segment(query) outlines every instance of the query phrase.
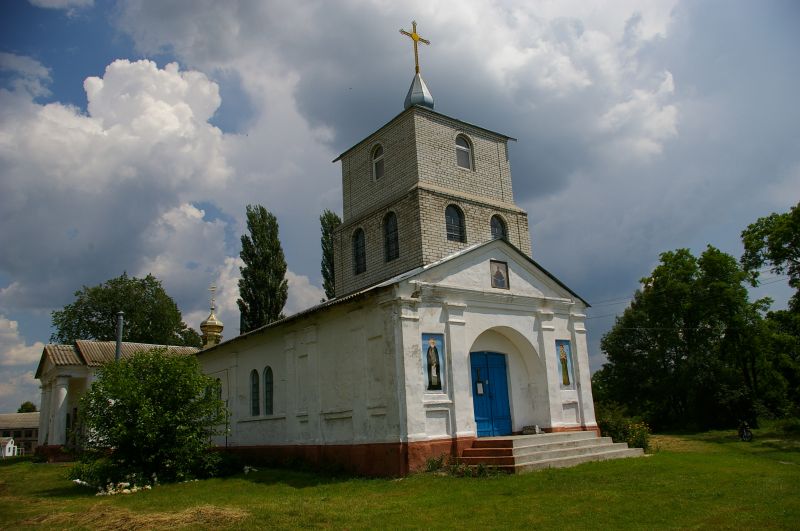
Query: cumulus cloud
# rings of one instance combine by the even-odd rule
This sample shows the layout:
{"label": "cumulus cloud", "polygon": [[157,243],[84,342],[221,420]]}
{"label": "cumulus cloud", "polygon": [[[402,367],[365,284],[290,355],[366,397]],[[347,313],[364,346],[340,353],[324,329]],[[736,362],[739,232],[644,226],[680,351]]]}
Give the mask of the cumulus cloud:
{"label": "cumulus cloud", "polygon": [[[166,234],[189,230],[190,222],[180,224],[180,207],[199,193],[204,197],[223,189],[231,173],[225,158],[222,133],[206,121],[220,103],[216,85],[201,73],[182,71],[173,63],[160,70],[153,62],[118,60],[109,65],[103,78],[89,78],[85,83],[89,100],[88,114],[58,103],[39,105],[19,91],[0,92],[0,165],[3,169],[0,199],[0,218],[5,226],[13,226],[16,230],[0,233],[0,243],[5,251],[0,258],[0,269],[13,278],[13,285],[3,290],[1,306],[48,309],[60,306],[81,284],[95,284],[127,270],[135,271],[158,262],[158,254],[174,255],[182,240]],[[219,228],[212,222],[206,231]]]}
{"label": "cumulus cloud", "polygon": [[0,411],[7,412],[16,412],[19,406],[26,401],[30,401],[38,406],[41,395],[38,388],[40,384],[35,380],[33,371],[0,371]]}
{"label": "cumulus cloud", "polygon": [[34,363],[40,359],[44,346],[43,342],[35,342],[29,346],[26,342],[24,338],[20,336],[17,321],[7,319],[4,315],[0,315],[0,365],[8,366],[13,365],[22,365]]}

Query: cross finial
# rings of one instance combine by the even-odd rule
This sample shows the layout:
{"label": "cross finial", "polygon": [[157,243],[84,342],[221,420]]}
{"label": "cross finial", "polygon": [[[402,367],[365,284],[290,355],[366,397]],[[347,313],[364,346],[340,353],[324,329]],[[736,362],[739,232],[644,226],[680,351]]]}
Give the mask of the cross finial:
{"label": "cross finial", "polygon": [[421,42],[427,45],[431,45],[429,41],[421,37],[417,32],[416,28],[417,24],[416,21],[412,21],[412,32],[409,32],[400,28],[400,33],[407,36],[411,38],[413,42],[414,55],[415,63],[415,72],[419,73],[420,71],[418,55],[418,42]]}
{"label": "cross finial", "polygon": [[216,285],[212,283],[208,290],[211,292],[211,304],[210,308],[212,312],[215,310],[215,293],[217,289]]}

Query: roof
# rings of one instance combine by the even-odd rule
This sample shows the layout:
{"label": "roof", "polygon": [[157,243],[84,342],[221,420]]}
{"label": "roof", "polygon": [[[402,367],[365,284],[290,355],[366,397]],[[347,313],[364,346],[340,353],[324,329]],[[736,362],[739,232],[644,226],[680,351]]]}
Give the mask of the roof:
{"label": "roof", "polygon": [[427,107],[417,104],[415,104],[405,109],[372,133],[343,152],[335,159],[331,162],[336,162],[343,158],[345,155],[389,125],[407,112],[412,112],[413,109],[445,118],[451,120],[480,131],[509,140],[516,141],[517,139],[501,133],[481,127],[476,125],[444,114]]}
{"label": "roof", "polygon": [[[115,360],[116,354],[116,341],[77,340],[74,345],[51,344],[45,345],[35,377],[40,378],[45,359],[49,359],[52,364],[58,366],[83,366],[96,367]],[[194,347],[162,345],[128,342],[121,342],[121,358],[127,358],[137,352],[149,350],[156,348],[165,348],[168,353],[179,355],[189,355],[197,353],[199,349]]]}
{"label": "roof", "polygon": [[30,429],[39,427],[39,412],[30,412],[28,413],[14,413],[0,414],[0,429]]}
{"label": "roof", "polygon": [[220,343],[207,349],[202,350],[197,354],[201,354],[212,351],[220,347],[284,324],[333,306],[358,299],[378,290],[403,281],[420,273],[438,266],[486,246],[500,242],[507,246],[538,269],[557,284],[578,299],[588,307],[592,307],[589,303],[551,273],[534,260],[504,238],[499,238],[470,246],[429,264],[415,268],[347,295],[327,301],[282,319],[263,326]]}

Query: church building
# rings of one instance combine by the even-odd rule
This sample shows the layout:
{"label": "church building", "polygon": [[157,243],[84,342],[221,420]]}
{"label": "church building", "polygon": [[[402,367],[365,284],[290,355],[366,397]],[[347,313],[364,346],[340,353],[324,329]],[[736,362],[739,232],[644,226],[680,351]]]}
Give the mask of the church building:
{"label": "church building", "polygon": [[[591,388],[585,322],[588,303],[534,260],[526,214],[514,201],[508,151],[509,136],[439,113],[417,66],[402,112],[336,158],[342,170],[343,222],[335,234],[335,299],[200,351],[197,355],[205,373],[219,380],[230,412],[227,432],[215,442],[252,459],[300,459],[323,465],[339,465],[356,472],[371,475],[401,475],[424,467],[426,459],[444,454],[457,456],[479,439],[541,430],[545,432],[582,431],[594,438],[597,430]],[[410,35],[416,47],[423,40],[414,28]]]}

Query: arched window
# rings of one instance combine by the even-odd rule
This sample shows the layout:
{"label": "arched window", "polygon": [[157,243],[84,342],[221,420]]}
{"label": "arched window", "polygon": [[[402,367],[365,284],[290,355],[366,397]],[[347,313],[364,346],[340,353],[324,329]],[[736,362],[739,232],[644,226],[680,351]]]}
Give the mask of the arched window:
{"label": "arched window", "polygon": [[397,219],[395,212],[389,212],[384,218],[384,224],[385,261],[389,262],[399,257],[399,245]]}
{"label": "arched window", "polygon": [[501,217],[497,215],[493,215],[490,222],[491,228],[491,234],[493,239],[507,238],[506,226]]}
{"label": "arched window", "polygon": [[354,270],[355,274],[364,273],[366,269],[365,235],[363,229],[359,228],[353,233],[353,240],[352,244],[353,248],[353,256]]}
{"label": "arched window", "polygon": [[446,227],[447,239],[451,241],[464,242],[466,241],[466,233],[463,213],[456,205],[449,205],[446,209],[445,213],[446,221]]}
{"label": "arched window", "polygon": [[259,373],[255,370],[251,370],[251,416],[259,416],[260,414],[259,405],[260,401],[259,396]]}
{"label": "arched window", "polygon": [[217,394],[217,398],[220,400],[224,399],[223,398],[223,394],[222,390],[221,379],[220,378],[216,378]]}
{"label": "arched window", "polygon": [[456,160],[458,166],[467,169],[472,169],[472,149],[471,144],[467,138],[463,135],[456,136]]}
{"label": "arched window", "polygon": [[382,146],[378,144],[373,150],[372,155],[372,159],[373,179],[377,180],[384,176],[384,151]]}
{"label": "arched window", "polygon": [[273,378],[273,371],[268,365],[264,370],[264,415],[273,415],[273,395],[274,391]]}

